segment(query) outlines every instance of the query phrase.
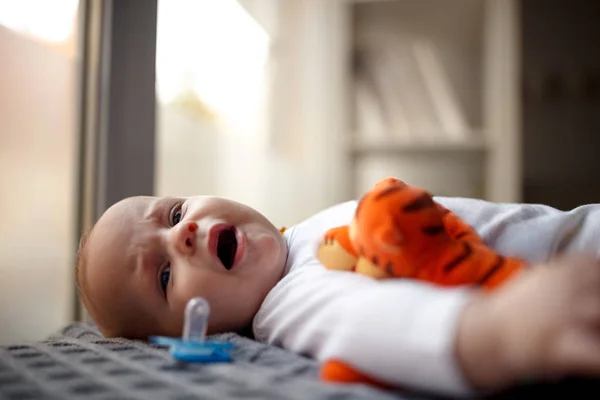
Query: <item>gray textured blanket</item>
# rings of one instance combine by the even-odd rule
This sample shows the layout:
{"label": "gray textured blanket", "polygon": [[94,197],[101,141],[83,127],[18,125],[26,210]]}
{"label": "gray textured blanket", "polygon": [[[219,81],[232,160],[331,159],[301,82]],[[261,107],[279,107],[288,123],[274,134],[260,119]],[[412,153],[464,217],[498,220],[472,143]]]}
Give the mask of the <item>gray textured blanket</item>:
{"label": "gray textured blanket", "polygon": [[315,362],[274,347],[268,346],[235,334],[224,334],[213,337],[233,342],[236,348],[232,353],[235,362],[220,364],[180,364],[173,360],[165,349],[142,342],[122,339],[105,339],[91,326],[78,323],[69,326],[59,333],[42,342],[0,347],[0,398],[17,399],[75,398],[102,399],[301,399],[399,399],[396,395],[361,386],[327,385],[318,381]]}
{"label": "gray textured blanket", "polygon": [[[235,334],[218,335],[212,338],[231,341],[236,345],[233,354],[234,362],[221,364],[181,364],[174,361],[165,348],[143,342],[120,339],[105,339],[91,325],[75,323],[44,341],[0,347],[0,399],[55,399],[84,398],[89,400],[112,399],[160,399],[179,400],[202,399],[312,399],[316,400],[359,399],[396,399],[417,398],[417,396],[383,391],[361,385],[331,385],[320,382],[317,378],[318,365],[313,361],[272,346],[268,346]],[[520,398],[550,394],[567,396],[571,398],[582,398],[584,389],[588,391],[584,398],[598,398],[600,384],[593,382],[578,382],[559,385],[527,388],[498,396],[504,398]]]}

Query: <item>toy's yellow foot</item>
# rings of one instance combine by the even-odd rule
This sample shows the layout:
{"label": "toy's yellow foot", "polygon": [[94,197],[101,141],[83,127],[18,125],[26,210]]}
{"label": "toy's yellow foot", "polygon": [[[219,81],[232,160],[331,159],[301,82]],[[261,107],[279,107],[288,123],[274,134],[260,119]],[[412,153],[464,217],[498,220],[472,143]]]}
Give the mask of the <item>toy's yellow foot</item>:
{"label": "toy's yellow foot", "polygon": [[356,272],[365,275],[369,276],[375,279],[384,279],[394,277],[390,272],[385,270],[385,269],[374,264],[366,258],[360,257],[356,264]]}
{"label": "toy's yellow foot", "polygon": [[353,255],[346,251],[342,245],[337,241],[330,241],[328,242],[324,241],[320,246],[317,253],[317,258],[327,269],[336,270],[341,270],[350,271],[354,270],[356,263],[356,259]]}
{"label": "toy's yellow foot", "polygon": [[331,229],[326,232],[317,253],[317,258],[327,269],[351,271],[355,268],[356,262],[356,257],[353,251],[349,238],[347,226],[340,226]]}

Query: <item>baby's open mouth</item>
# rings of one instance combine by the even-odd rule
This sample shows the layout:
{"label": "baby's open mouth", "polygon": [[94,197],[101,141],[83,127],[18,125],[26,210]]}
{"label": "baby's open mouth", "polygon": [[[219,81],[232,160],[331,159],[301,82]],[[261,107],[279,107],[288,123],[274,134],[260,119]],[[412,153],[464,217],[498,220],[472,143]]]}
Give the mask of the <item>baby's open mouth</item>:
{"label": "baby's open mouth", "polygon": [[235,227],[230,227],[221,231],[218,236],[217,243],[217,255],[219,259],[223,265],[227,270],[231,269],[234,263],[237,251],[238,246]]}

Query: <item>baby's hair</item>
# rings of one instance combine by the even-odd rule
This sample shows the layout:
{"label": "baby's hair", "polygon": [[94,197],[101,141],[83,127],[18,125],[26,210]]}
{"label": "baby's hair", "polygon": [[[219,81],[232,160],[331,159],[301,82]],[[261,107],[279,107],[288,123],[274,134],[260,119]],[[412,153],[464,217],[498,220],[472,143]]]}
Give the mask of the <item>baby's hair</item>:
{"label": "baby's hair", "polygon": [[82,301],[87,308],[88,304],[88,301],[82,281],[82,277],[85,267],[87,259],[87,246],[86,246],[90,235],[93,228],[92,228],[82,234],[81,239],[80,237],[79,245],[76,256],[75,269],[74,273],[75,277],[75,283],[78,296]]}
{"label": "baby's hair", "polygon": [[105,337],[127,337],[131,339],[143,338],[147,335],[140,335],[136,332],[125,330],[118,318],[115,324],[115,316],[114,312],[109,320],[106,315],[101,313],[100,310],[90,297],[88,290],[89,288],[87,283],[86,274],[88,265],[89,245],[89,241],[94,229],[95,225],[92,228],[82,234],[79,242],[79,246],[76,255],[76,259],[74,271],[77,294],[80,300],[95,324]]}

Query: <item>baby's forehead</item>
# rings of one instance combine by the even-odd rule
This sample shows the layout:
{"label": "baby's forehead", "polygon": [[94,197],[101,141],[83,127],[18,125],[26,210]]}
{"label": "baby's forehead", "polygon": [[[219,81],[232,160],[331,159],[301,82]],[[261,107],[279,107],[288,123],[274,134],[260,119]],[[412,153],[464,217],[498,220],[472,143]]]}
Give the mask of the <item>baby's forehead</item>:
{"label": "baby's forehead", "polygon": [[95,230],[102,231],[107,227],[109,231],[121,227],[125,224],[131,224],[142,220],[148,217],[149,212],[153,209],[155,205],[163,199],[162,197],[140,196],[135,197],[130,197],[117,202],[106,210],[99,219],[96,224]]}
{"label": "baby's forehead", "polygon": [[118,218],[124,215],[137,216],[143,216],[148,217],[151,212],[166,204],[182,199],[178,197],[164,196],[138,196],[134,197],[130,197],[122,200],[116,203],[107,210],[101,218],[109,218],[114,215]]}
{"label": "baby's forehead", "polygon": [[160,232],[159,228],[164,221],[164,213],[171,203],[177,199],[173,197],[139,196],[124,199],[110,207],[102,216],[97,223],[90,239],[91,245],[97,252],[104,253],[108,251],[124,257],[143,251],[143,248],[152,248]]}
{"label": "baby's forehead", "polygon": [[143,214],[157,202],[158,202],[165,197],[147,196],[136,196],[123,199],[114,204],[105,211],[102,218],[106,217],[123,215],[124,214]]}

